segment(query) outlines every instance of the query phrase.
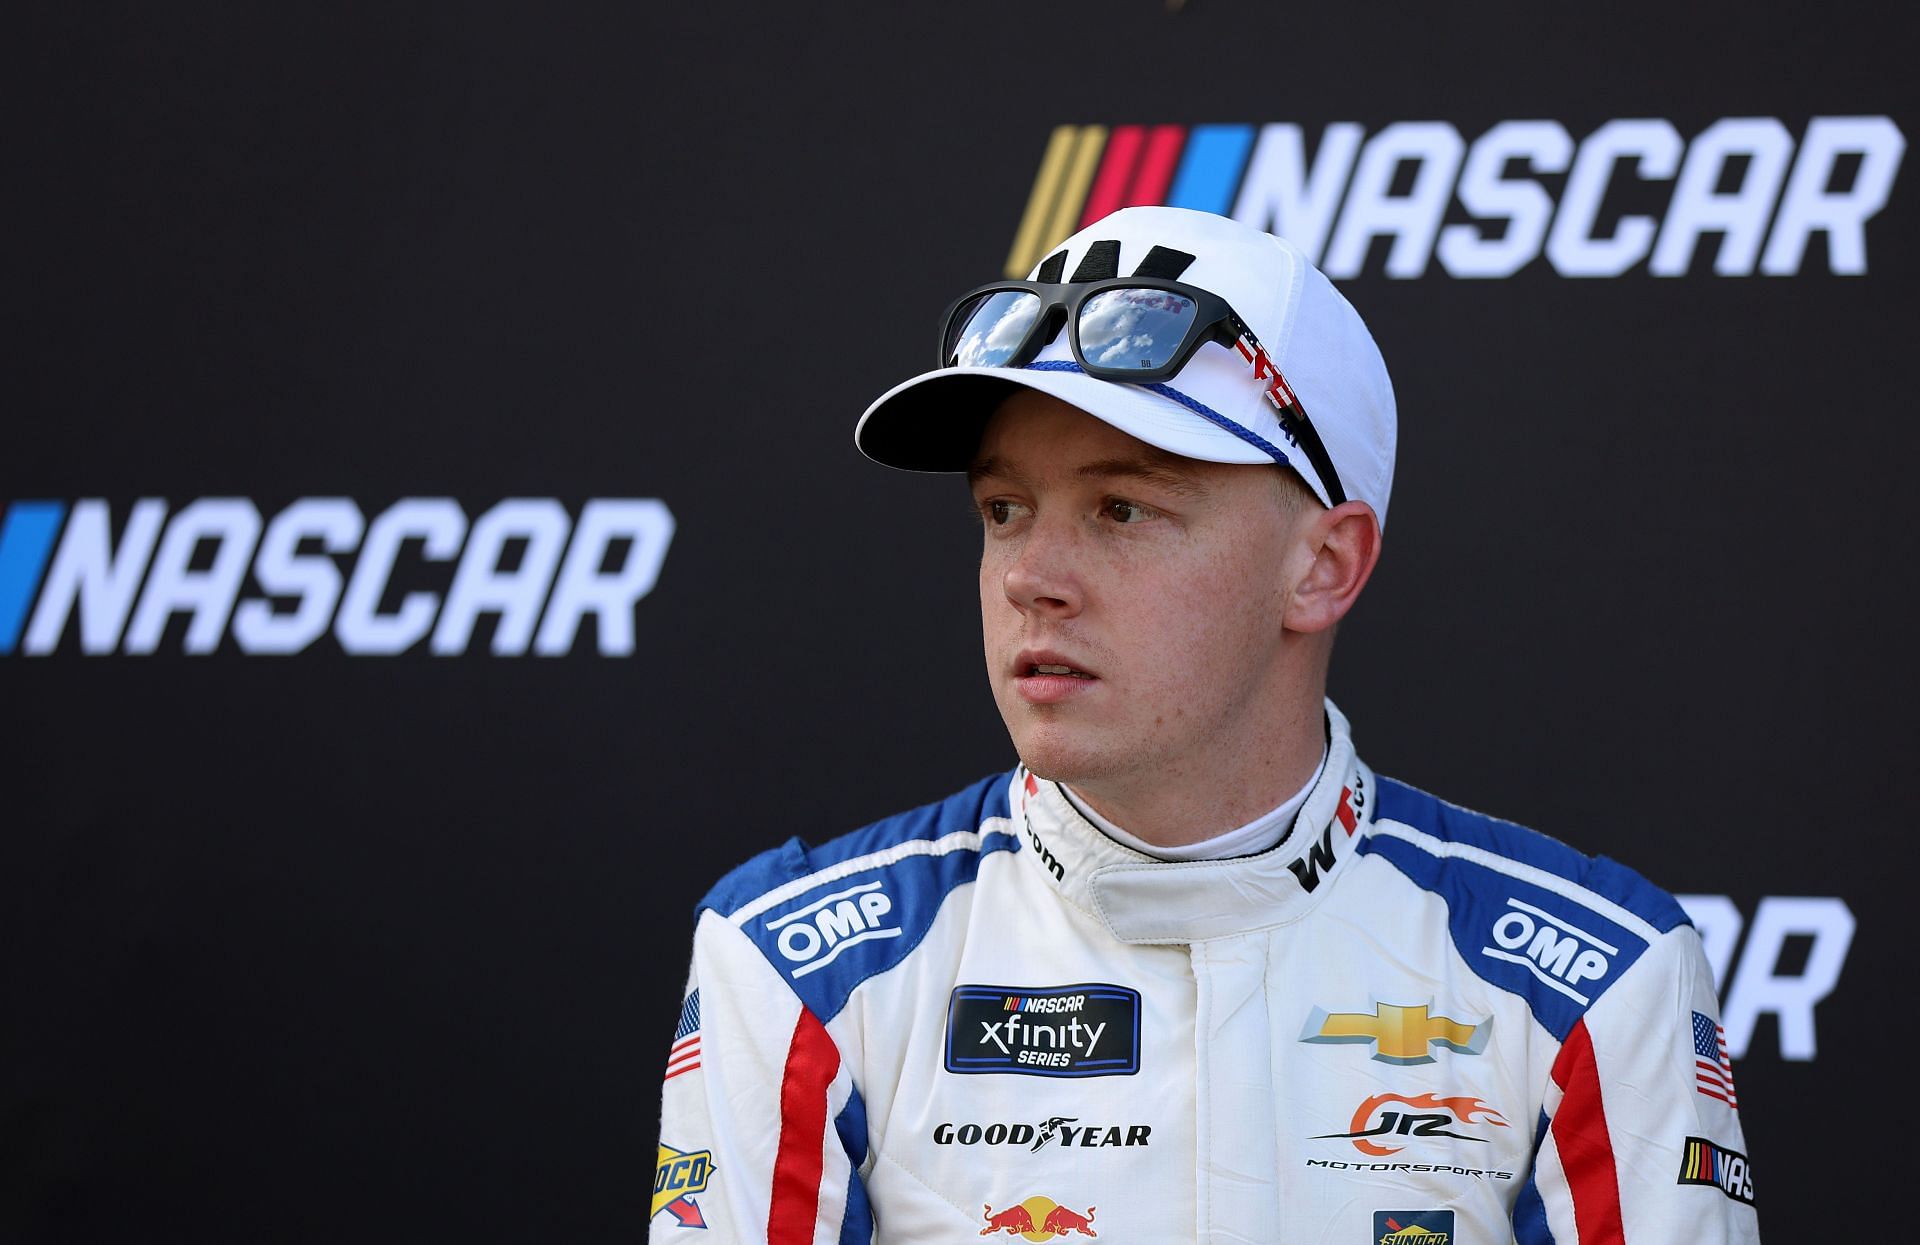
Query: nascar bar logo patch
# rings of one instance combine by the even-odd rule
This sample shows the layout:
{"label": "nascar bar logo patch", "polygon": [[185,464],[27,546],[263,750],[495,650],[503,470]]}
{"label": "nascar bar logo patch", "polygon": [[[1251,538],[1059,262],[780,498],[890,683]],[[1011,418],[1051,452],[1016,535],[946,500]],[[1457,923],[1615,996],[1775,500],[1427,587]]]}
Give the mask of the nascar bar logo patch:
{"label": "nascar bar logo patch", "polygon": [[945,1070],[958,1074],[1015,1074],[1063,1077],[1134,1075],[1140,1068],[1140,995],[1137,990],[1109,983],[1043,987],[960,985],[951,995],[945,1054]]}
{"label": "nascar bar logo patch", "polygon": [[1677,1183],[1683,1185],[1717,1186],[1728,1198],[1752,1206],[1754,1199],[1753,1180],[1746,1155],[1705,1139],[1689,1137],[1686,1141]]}

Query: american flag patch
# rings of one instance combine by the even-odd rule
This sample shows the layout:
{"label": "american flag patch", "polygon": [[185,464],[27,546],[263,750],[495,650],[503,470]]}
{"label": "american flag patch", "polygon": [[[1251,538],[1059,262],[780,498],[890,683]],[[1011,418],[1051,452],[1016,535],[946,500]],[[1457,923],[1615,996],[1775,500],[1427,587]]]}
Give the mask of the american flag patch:
{"label": "american flag patch", "polygon": [[700,1004],[699,991],[696,987],[685,1000],[670,1052],[664,1079],[669,1080],[681,1074],[695,1070],[700,1067]]}
{"label": "american flag patch", "polygon": [[1693,1041],[1695,1054],[1696,1088],[1698,1092],[1737,1107],[1732,1068],[1727,1051],[1724,1029],[1705,1014],[1695,1011],[1692,1015]]}

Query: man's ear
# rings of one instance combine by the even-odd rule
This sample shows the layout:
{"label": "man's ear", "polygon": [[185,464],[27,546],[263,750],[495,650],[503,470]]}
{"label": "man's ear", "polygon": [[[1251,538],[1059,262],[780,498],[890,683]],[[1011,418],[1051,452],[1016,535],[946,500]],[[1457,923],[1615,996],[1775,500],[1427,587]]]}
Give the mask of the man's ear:
{"label": "man's ear", "polygon": [[1306,573],[1295,586],[1286,606],[1284,625],[1290,630],[1308,634],[1326,631],[1338,623],[1354,605],[1381,555],[1382,534],[1376,517],[1367,503],[1351,500],[1314,516],[1304,527],[1301,538],[1313,560]]}

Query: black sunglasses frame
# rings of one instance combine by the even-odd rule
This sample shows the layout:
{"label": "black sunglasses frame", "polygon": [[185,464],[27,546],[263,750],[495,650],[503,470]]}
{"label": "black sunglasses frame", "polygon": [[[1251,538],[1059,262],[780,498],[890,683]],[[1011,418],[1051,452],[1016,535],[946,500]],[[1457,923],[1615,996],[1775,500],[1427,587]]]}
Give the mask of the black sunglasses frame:
{"label": "black sunglasses frame", "polygon": [[[961,316],[996,293],[1025,292],[1038,297],[1042,306],[1017,348],[999,367],[1023,368],[1065,327],[1076,364],[1090,377],[1119,383],[1146,384],[1168,381],[1180,372],[1202,345],[1212,342],[1235,349],[1254,370],[1255,380],[1268,380],[1265,392],[1281,423],[1316,470],[1333,506],[1347,499],[1324,444],[1301,404],[1250,328],[1223,298],[1202,288],[1162,278],[1130,277],[1083,282],[1053,283],[1005,280],[974,288],[951,303],[942,322],[938,367],[957,367],[953,345],[957,331],[965,327]],[[1102,292],[1119,289],[1146,289],[1176,294],[1196,303],[1195,315],[1176,350],[1160,366],[1149,368],[1112,367],[1090,363],[1083,354],[1079,334],[1079,316],[1087,301]]]}

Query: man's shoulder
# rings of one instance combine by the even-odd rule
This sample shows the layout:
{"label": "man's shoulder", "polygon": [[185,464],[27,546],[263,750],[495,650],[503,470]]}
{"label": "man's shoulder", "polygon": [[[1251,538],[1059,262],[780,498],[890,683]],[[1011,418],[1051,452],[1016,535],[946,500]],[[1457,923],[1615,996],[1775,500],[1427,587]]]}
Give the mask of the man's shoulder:
{"label": "man's shoulder", "polygon": [[996,847],[982,840],[983,826],[1009,816],[1009,773],[985,777],[946,797],[881,819],[813,846],[796,836],[755,856],[723,876],[698,904],[737,921],[750,909],[768,910],[828,882],[858,873],[897,871],[902,864]]}
{"label": "man's shoulder", "polygon": [[699,904],[738,928],[822,1021],[836,1016],[858,985],[904,961],[925,939],[948,896],[976,878],[983,856],[1019,847],[1008,821],[1010,775],[1002,774],[980,780],[947,798],[886,818],[812,848],[797,837],[752,859],[723,878]]}
{"label": "man's shoulder", "polygon": [[[1458,861],[1480,867],[1469,876],[1486,883],[1499,876],[1533,881],[1570,900],[1606,913],[1617,910],[1661,933],[1687,922],[1686,913],[1669,893],[1629,866],[1604,856],[1590,855],[1535,829],[1457,805],[1405,783],[1382,776],[1374,821],[1381,832],[1434,860]],[[1374,850],[1396,851],[1391,845],[1379,843]]]}
{"label": "man's shoulder", "polygon": [[1371,830],[1359,850],[1387,861],[1415,886],[1442,899],[1448,932],[1456,951],[1478,977],[1526,999],[1537,1021],[1562,1039],[1599,996],[1611,990],[1647,952],[1689,921],[1674,897],[1628,867],[1604,857],[1590,856],[1535,830],[1455,805],[1403,783],[1381,779]]}

